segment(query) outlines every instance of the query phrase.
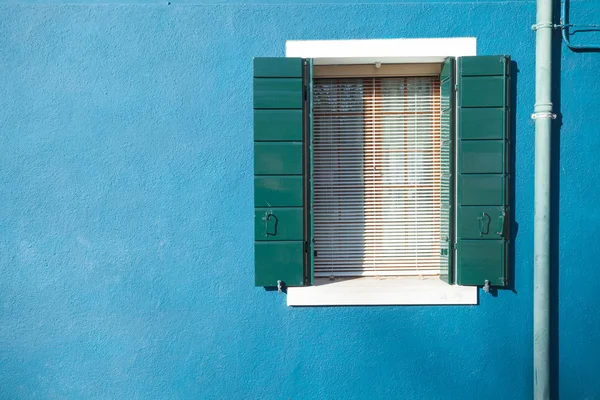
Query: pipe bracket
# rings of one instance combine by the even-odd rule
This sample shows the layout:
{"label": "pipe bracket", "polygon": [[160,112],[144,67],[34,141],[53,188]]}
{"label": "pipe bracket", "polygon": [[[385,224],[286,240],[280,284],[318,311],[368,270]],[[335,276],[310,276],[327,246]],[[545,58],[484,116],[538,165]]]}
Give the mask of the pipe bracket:
{"label": "pipe bracket", "polygon": [[556,25],[550,22],[546,22],[548,23],[541,23],[535,24],[531,26],[531,29],[535,31],[539,29],[546,28],[556,29]]}
{"label": "pipe bracket", "polygon": [[531,119],[535,120],[538,119],[543,119],[547,118],[549,119],[553,119],[553,120],[557,118],[556,114],[549,112],[539,112],[531,114]]}

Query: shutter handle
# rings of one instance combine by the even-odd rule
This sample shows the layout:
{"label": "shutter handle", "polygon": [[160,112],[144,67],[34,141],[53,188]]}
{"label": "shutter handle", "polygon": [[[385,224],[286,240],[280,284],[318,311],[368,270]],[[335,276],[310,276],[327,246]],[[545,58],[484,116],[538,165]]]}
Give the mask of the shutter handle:
{"label": "shutter handle", "polygon": [[[266,212],[264,217],[262,218],[265,222],[265,237],[274,236],[278,235],[277,234],[278,217],[275,215],[271,212]],[[269,230],[269,222],[272,218],[274,221],[274,225],[273,230],[271,233]]]}
{"label": "shutter handle", "polygon": [[485,235],[489,234],[489,226],[491,221],[491,217],[486,213],[482,212],[480,217],[479,218],[478,216],[480,237],[482,237],[485,233]]}
{"label": "shutter handle", "polygon": [[502,211],[502,213],[500,217],[499,215],[498,222],[498,230],[496,233],[497,235],[504,236],[505,217],[505,211]]}

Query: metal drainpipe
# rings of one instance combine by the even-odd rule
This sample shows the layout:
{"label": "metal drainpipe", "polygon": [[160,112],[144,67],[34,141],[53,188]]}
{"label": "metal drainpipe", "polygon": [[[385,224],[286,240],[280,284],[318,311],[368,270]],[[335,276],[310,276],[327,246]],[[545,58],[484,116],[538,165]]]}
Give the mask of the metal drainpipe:
{"label": "metal drainpipe", "polygon": [[552,0],[537,0],[537,14],[536,23],[533,27],[536,32],[536,103],[532,117],[535,121],[535,170],[534,241],[534,307],[533,311],[534,329],[533,357],[534,361],[534,400],[550,399],[550,344],[549,340],[550,320],[550,300],[549,296],[550,282],[550,191],[551,151],[551,121],[556,117],[552,112],[551,92],[552,52],[552,35],[554,27],[552,17]]}

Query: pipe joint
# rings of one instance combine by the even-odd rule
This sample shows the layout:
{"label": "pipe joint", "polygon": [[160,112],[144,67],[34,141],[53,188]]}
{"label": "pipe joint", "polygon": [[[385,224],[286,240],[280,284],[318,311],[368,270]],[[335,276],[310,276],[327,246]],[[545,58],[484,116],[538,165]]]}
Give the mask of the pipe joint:
{"label": "pipe joint", "polygon": [[536,102],[534,106],[534,112],[552,112],[553,107],[553,103],[551,102]]}

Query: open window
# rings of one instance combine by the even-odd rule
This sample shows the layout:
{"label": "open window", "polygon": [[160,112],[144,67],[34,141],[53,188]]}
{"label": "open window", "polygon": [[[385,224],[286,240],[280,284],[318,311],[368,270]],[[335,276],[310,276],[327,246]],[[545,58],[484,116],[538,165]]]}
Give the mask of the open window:
{"label": "open window", "polygon": [[431,75],[426,75],[427,69],[415,64],[413,68],[417,76],[409,75],[403,65],[367,66],[345,65],[314,67],[312,99],[313,107],[312,153],[314,271],[315,277],[335,278],[365,276],[439,276],[443,257],[440,250],[441,226],[449,223],[447,214],[442,216],[440,67],[433,69],[428,65]]}
{"label": "open window", "polygon": [[313,65],[312,59],[290,58],[255,58],[254,63],[255,216],[256,286],[309,286],[320,280],[335,281],[369,276],[383,278],[389,277],[434,278],[451,285],[499,287],[507,286],[508,213],[509,65],[508,56],[470,56],[445,59],[437,63],[374,63]]}

